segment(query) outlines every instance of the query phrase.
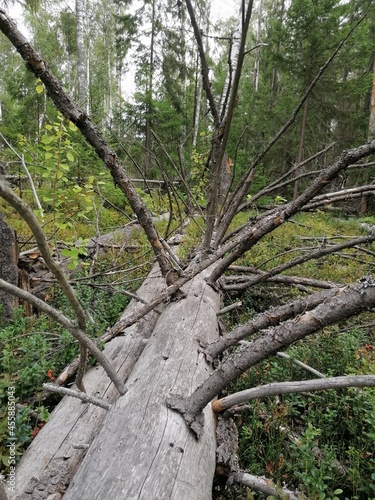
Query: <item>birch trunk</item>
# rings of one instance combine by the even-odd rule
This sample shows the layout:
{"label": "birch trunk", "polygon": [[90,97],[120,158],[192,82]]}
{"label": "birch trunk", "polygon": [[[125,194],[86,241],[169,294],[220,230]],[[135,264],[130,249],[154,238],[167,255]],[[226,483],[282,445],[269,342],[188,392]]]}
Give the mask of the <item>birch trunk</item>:
{"label": "birch trunk", "polygon": [[87,66],[85,45],[84,38],[84,14],[85,10],[84,5],[84,0],[76,0],[75,6],[76,10],[76,26],[77,48],[77,67],[78,89],[78,102],[87,114],[89,111],[88,89],[87,74]]}

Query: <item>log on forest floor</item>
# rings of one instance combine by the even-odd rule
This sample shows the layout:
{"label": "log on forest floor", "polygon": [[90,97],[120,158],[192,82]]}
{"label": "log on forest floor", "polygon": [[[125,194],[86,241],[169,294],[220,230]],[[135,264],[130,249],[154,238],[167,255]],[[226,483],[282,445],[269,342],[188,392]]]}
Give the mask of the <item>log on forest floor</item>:
{"label": "log on forest floor", "polygon": [[[48,422],[41,430],[25,453],[16,469],[16,487],[14,492],[7,490],[10,499],[38,499],[45,498],[46,491],[50,494],[57,491],[64,491],[80,464],[87,450],[83,445],[89,445],[97,434],[107,414],[106,410],[81,401],[78,399],[65,396],[52,413]],[[114,338],[110,343],[106,344],[104,352],[115,367],[123,381],[127,379],[153,330],[159,314],[153,311],[138,322],[125,330],[125,335]],[[87,393],[101,398],[112,404],[118,397],[118,393],[101,366],[94,366],[88,370],[84,377],[84,383]],[[138,291],[138,296],[147,301],[154,299],[165,287],[165,282],[160,275],[158,266],[156,264]],[[120,318],[125,318],[143,305],[139,301],[132,300]]]}
{"label": "log on forest floor", "polygon": [[91,445],[81,465],[65,495],[64,500],[140,499],[208,500],[212,498],[212,486],[216,461],[215,420],[209,404],[204,411],[205,421],[202,436],[197,441],[186,425],[181,415],[166,407],[166,400],[169,394],[189,395],[209,375],[211,368],[199,351],[199,341],[213,342],[218,336],[217,312],[219,308],[219,295],[205,283],[204,276],[200,275],[183,288],[188,297],[179,301],[170,303],[162,313],[150,339],[127,382],[128,392],[119,398],[109,411],[98,435]]}

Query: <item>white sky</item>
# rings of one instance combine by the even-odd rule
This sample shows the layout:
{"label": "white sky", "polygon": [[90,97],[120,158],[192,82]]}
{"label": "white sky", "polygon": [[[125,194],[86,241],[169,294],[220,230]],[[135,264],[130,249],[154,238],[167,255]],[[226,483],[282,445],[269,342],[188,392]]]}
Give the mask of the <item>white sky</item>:
{"label": "white sky", "polygon": [[[236,16],[238,8],[239,0],[211,0],[211,12],[216,21],[221,19],[225,20],[232,16]],[[12,18],[16,21],[22,33],[29,39],[30,34],[23,22],[22,17],[22,8],[18,2],[8,6],[7,11]],[[130,97],[133,93],[134,85],[134,76],[130,70],[128,73],[124,75],[124,82],[123,88],[127,88],[126,97]],[[70,0],[71,3],[74,0]]]}
{"label": "white sky", "polygon": [[212,0],[211,5],[212,12],[218,19],[223,18],[225,19],[236,15],[236,6],[238,2],[235,0]]}

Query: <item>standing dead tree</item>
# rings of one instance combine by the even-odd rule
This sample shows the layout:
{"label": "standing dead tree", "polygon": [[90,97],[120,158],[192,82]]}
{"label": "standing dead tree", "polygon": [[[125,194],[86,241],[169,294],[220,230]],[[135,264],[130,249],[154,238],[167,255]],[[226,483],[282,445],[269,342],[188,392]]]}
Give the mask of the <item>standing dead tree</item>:
{"label": "standing dead tree", "polygon": [[[246,39],[252,11],[252,2],[241,1],[241,38],[231,65],[231,77],[222,111],[218,109],[208,81],[206,58],[192,3],[185,0],[197,41],[202,67],[203,84],[212,114],[214,127],[209,164],[210,179],[205,232],[200,247],[185,269],[177,271],[151,220],[151,216],[116,156],[89,118],[71,98],[5,12],[0,9],[0,28],[21,55],[28,67],[44,84],[48,94],[62,114],[76,125],[101,159],[128,200],[153,249],[164,280],[156,294],[150,292],[146,300],[120,319],[106,335],[107,339],[116,337],[116,349],[109,351],[117,374],[113,379],[122,395],[114,394],[110,384],[101,379],[99,395],[110,400],[110,409],[93,409],[92,402],[64,399],[56,409],[50,421],[37,436],[18,467],[16,489],[7,492],[11,498],[34,499],[63,493],[66,499],[138,498],[211,499],[216,458],[215,415],[231,406],[229,400],[210,403],[231,383],[249,368],[322,328],[375,306],[375,280],[368,276],[357,283],[335,286],[306,298],[304,303],[287,305],[255,318],[219,340],[220,280],[229,267],[262,239],[318,198],[337,176],[351,166],[375,153],[375,140],[343,153],[319,174],[296,199],[251,219],[234,233],[228,233],[229,225],[243,204],[258,163],[292,124],[312,89],[345,41],[333,53],[319,72],[287,123],[258,156],[220,210],[218,202],[220,172],[235,108],[243,61],[247,53]],[[164,309],[147,335],[135,335],[133,330],[161,303]],[[263,481],[248,477],[235,468],[235,459],[226,463],[234,480],[251,482],[252,487],[262,489]],[[258,335],[244,348],[226,355],[226,349],[254,332]],[[372,377],[335,382],[337,387],[375,384]],[[53,435],[66,416],[67,407],[72,421],[58,443]],[[123,370],[121,359],[125,349],[134,349],[134,362],[129,370]],[[95,373],[92,369],[83,379],[85,386],[96,393]],[[22,293],[1,279],[0,289],[17,296]],[[321,379],[316,390],[335,387],[332,379]],[[48,312],[45,305],[26,293],[21,297]],[[3,182],[2,194],[10,200],[9,189]],[[270,275],[256,276],[258,282],[267,280]],[[54,441],[53,457],[49,456],[49,448]],[[233,404],[245,399],[233,396]],[[345,246],[358,245],[357,238]],[[215,366],[223,352],[225,357]],[[65,323],[75,332],[73,324]],[[370,235],[365,242],[373,241]]]}

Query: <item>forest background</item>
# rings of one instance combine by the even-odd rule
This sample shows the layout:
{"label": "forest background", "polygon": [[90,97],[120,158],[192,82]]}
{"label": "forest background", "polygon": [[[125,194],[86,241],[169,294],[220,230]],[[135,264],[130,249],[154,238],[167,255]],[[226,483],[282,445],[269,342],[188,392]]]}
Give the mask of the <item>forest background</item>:
{"label": "forest background", "polygon": [[[234,66],[238,16],[223,20],[214,14],[218,4],[201,0],[194,2],[196,21],[201,30],[209,80],[202,79],[202,59],[186,6],[180,1],[76,1],[74,6],[49,2],[30,3],[22,12],[31,42],[70,95],[74,96],[114,150],[147,207],[156,218],[168,212],[169,217],[154,223],[165,240],[187,225],[178,258],[186,264],[194,259],[194,247],[207,247],[207,214],[210,210],[210,162],[216,122],[209,96],[225,109],[233,82],[227,78]],[[239,209],[228,230],[239,228],[293,202],[342,153],[374,139],[375,12],[371,1],[301,0],[270,2],[260,0],[253,5],[241,77],[233,104],[234,113],[221,163],[222,186],[217,204],[220,210],[245,176],[254,159],[258,159]],[[146,236],[135,231],[123,241],[119,228],[134,224],[134,209],[81,136],[78,127],[56,110],[41,79],[36,79],[23,64],[7,38],[1,36],[2,72],[0,83],[1,172],[22,199],[32,206],[58,259],[68,259],[75,290],[92,321],[87,329],[94,339],[114,324],[154,261]],[[281,227],[269,233],[248,253],[242,254],[220,283],[225,305],[241,302],[241,306],[223,317],[228,330],[269,309],[317,290],[350,283],[373,273],[374,165],[371,156],[364,162],[357,162],[340,172],[330,184],[331,195],[322,194]],[[239,432],[241,468],[257,476],[265,475],[313,498],[375,498],[375,458],[373,450],[375,434],[375,397],[373,389],[352,389],[268,398],[234,414]],[[77,354],[79,347],[66,330],[43,315],[27,315],[20,306],[0,329],[3,400],[7,386],[15,384],[19,409],[17,416],[18,441],[17,458],[37,435],[57,400],[39,398],[43,381],[54,379]],[[287,352],[327,376],[375,374],[373,320],[368,312],[295,343]],[[304,380],[305,370],[274,356],[244,373],[226,392],[279,380]],[[6,221],[15,229],[28,272],[41,260],[29,227],[4,201],[0,207]],[[32,283],[47,302],[70,315],[68,302],[58,287],[45,289],[52,279],[36,276]],[[104,253],[89,250],[88,240],[112,232],[114,239]],[[1,432],[3,474],[9,466],[4,408]],[[224,494],[238,498],[246,493],[237,485]],[[125,76],[130,73],[134,75],[134,93]],[[347,36],[345,43],[326,66],[326,62]],[[259,275],[266,270],[270,275],[260,283]],[[26,178],[26,171],[35,184],[34,192]],[[337,247],[344,241],[355,241],[344,248]],[[221,494],[224,487],[219,480],[215,486]],[[238,274],[245,269],[250,275],[246,279]],[[4,6],[12,16],[12,6]]]}

